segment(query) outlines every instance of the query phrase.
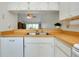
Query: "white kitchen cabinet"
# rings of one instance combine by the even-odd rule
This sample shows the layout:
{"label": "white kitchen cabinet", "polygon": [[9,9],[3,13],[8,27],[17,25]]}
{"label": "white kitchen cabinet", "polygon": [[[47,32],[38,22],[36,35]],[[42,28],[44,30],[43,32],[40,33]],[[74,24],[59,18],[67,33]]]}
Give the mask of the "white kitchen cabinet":
{"label": "white kitchen cabinet", "polygon": [[[18,2],[14,3],[10,3],[10,7],[9,5],[8,10],[47,10],[48,4],[45,2]],[[44,7],[43,8],[43,6],[44,6]]]}
{"label": "white kitchen cabinet", "polygon": [[70,9],[76,11],[74,10],[79,10],[79,6],[78,8],[79,2],[70,2]]}
{"label": "white kitchen cabinet", "polygon": [[0,42],[1,48],[0,46],[1,50],[1,57],[22,57],[23,55],[23,38],[21,37],[0,37],[1,43]]}
{"label": "white kitchen cabinet", "polygon": [[30,10],[40,10],[40,3],[39,2],[35,3],[36,2],[31,2],[29,5]]}
{"label": "white kitchen cabinet", "polygon": [[59,12],[60,16],[59,15],[60,19],[60,20],[71,17],[79,15],[79,6],[78,8],[79,2],[60,2],[59,4],[59,8],[60,14]]}
{"label": "white kitchen cabinet", "polygon": [[75,16],[79,15],[79,6],[78,8],[79,2],[73,2],[71,3],[70,4],[70,13],[72,17]]}
{"label": "white kitchen cabinet", "polygon": [[40,50],[39,54],[40,52],[40,57],[54,57],[54,45],[53,47],[51,43],[43,43],[45,44],[41,43],[39,47],[40,47],[39,50],[40,48],[39,52]]}
{"label": "white kitchen cabinet", "polygon": [[43,57],[54,57],[54,37],[46,37],[48,38],[42,37],[44,38],[39,38],[41,42],[40,45],[40,56]]}
{"label": "white kitchen cabinet", "polygon": [[71,50],[72,47],[69,45],[61,41],[56,38],[55,41],[55,56],[58,57],[71,57],[71,52],[72,48]]}
{"label": "white kitchen cabinet", "polygon": [[14,29],[17,29],[17,15],[14,15],[8,12],[8,3],[0,3],[0,32],[3,31],[1,32],[10,30]]}
{"label": "white kitchen cabinet", "polygon": [[25,37],[24,40],[24,56],[27,57],[36,57],[37,56],[38,57],[39,56],[38,51],[39,53],[38,49],[39,49],[38,43],[37,45],[35,42],[39,43],[36,41],[38,40],[35,40],[34,36],[33,38],[31,37]]}
{"label": "white kitchen cabinet", "polygon": [[[47,3],[43,2],[30,2],[29,6],[30,8],[30,10],[47,10],[47,6],[48,8]],[[44,7],[43,8],[43,6],[44,6]]]}
{"label": "white kitchen cabinet", "polygon": [[[14,3],[10,3],[10,7],[9,5],[8,10],[47,10],[47,3],[43,2],[18,2]],[[43,6],[44,6],[44,7],[43,8]]]}
{"label": "white kitchen cabinet", "polygon": [[48,2],[47,5],[48,3],[48,8],[46,9],[50,10],[54,10],[59,11],[58,2]]}
{"label": "white kitchen cabinet", "polygon": [[53,57],[54,55],[54,38],[50,37],[49,38],[47,37],[48,38],[42,37],[25,37],[25,43],[24,41],[25,46],[24,51],[25,51],[25,55],[24,53],[25,57]]}
{"label": "white kitchen cabinet", "polygon": [[11,2],[10,4],[9,2],[8,10],[13,10],[11,11],[16,10],[28,10],[28,3],[24,2]]}
{"label": "white kitchen cabinet", "polygon": [[62,50],[60,50],[56,45],[55,47],[55,57],[69,57],[67,55],[62,52]]}
{"label": "white kitchen cabinet", "polygon": [[65,3],[67,2],[60,2],[59,5],[59,12],[60,10],[59,15],[60,20],[67,18],[69,18],[71,16],[70,13],[70,3],[69,2]]}
{"label": "white kitchen cabinet", "polygon": [[34,43],[35,44],[30,43],[26,45],[25,46],[25,53],[24,51],[25,55],[23,56],[28,57],[39,57],[39,45]]}
{"label": "white kitchen cabinet", "polygon": [[[59,18],[60,20],[63,20],[68,18],[71,18],[75,16],[79,16],[79,7],[78,6],[79,5],[79,2],[61,2],[59,3]],[[71,24],[69,28],[67,27],[67,24],[69,24],[70,21],[63,21],[63,23],[62,22],[63,26],[62,27],[63,29],[65,29],[65,30],[70,30],[70,31],[79,31],[79,29],[78,29],[78,25],[73,25],[73,24],[72,25]],[[66,23],[68,23],[66,24]],[[78,22],[77,22],[78,23]]]}
{"label": "white kitchen cabinet", "polygon": [[10,11],[19,10],[23,11],[21,10],[26,10],[27,11],[29,7],[29,10],[52,10],[56,11],[54,10],[58,11],[58,3],[56,2],[15,2],[17,3],[13,2],[11,3],[9,3],[8,10]]}

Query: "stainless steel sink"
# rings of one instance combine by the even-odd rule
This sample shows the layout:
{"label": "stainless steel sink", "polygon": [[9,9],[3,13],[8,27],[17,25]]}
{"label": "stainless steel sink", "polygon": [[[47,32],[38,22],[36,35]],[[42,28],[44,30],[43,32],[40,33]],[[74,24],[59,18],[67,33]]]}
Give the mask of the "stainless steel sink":
{"label": "stainless steel sink", "polygon": [[27,33],[27,35],[36,35],[36,33],[34,32],[29,32],[31,33]]}

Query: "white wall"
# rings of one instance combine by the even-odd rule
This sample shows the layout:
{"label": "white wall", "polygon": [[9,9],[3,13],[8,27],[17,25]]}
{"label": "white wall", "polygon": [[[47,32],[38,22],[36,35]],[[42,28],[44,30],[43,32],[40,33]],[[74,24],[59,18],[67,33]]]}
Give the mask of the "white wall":
{"label": "white wall", "polygon": [[16,29],[17,27],[17,16],[9,12],[8,11],[8,7],[9,3],[4,2],[0,2],[0,31],[4,31],[12,29]]}
{"label": "white wall", "polygon": [[58,22],[59,16],[59,12],[57,11],[38,11],[37,13],[33,13],[34,16],[37,16],[31,20],[29,20],[25,17],[28,15],[21,14],[17,15],[19,16],[19,20],[23,20],[25,22],[41,22],[42,24],[42,28],[54,28],[54,23]]}

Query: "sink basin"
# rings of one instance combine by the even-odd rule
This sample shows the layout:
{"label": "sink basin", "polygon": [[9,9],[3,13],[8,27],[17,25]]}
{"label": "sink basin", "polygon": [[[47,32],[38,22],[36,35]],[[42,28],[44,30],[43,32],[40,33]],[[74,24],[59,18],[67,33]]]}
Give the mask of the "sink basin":
{"label": "sink basin", "polygon": [[27,33],[27,35],[36,35],[36,33],[34,32],[30,32],[32,33]]}
{"label": "sink basin", "polygon": [[40,35],[48,35],[48,33],[44,32],[45,33],[40,33]]}

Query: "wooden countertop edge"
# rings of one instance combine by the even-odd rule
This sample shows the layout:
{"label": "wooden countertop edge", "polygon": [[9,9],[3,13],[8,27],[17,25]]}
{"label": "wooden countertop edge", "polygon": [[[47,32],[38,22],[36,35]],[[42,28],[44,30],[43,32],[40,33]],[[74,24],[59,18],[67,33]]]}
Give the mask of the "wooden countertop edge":
{"label": "wooden countertop edge", "polygon": [[64,44],[66,44],[66,45],[71,47],[75,44],[72,44],[60,38],[56,37],[56,38]]}
{"label": "wooden countertop edge", "polygon": [[1,37],[53,37],[53,35],[2,35],[4,36],[0,36]]}

